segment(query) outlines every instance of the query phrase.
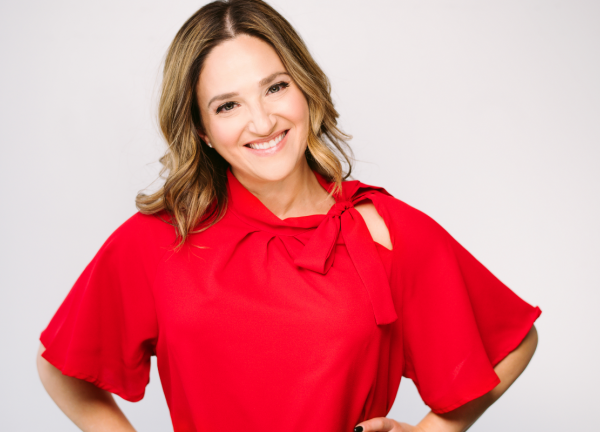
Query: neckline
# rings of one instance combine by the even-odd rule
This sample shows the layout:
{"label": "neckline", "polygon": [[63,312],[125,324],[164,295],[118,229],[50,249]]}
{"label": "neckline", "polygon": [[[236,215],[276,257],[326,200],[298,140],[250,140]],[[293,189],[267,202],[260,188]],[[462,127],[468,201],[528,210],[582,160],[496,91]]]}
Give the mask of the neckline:
{"label": "neckline", "polygon": [[[273,234],[293,236],[301,234],[320,225],[329,214],[317,214],[280,219],[273,213],[253,194],[241,184],[228,167],[226,171],[227,175],[228,209],[245,223],[253,227]],[[341,194],[333,194],[334,200],[338,203],[352,196],[360,184],[358,180],[343,181]],[[323,177],[320,173],[311,169],[319,183],[326,191],[330,192],[334,184]],[[394,251],[374,241],[377,249],[382,251],[386,254],[390,254]]]}
{"label": "neckline", "polygon": [[[296,235],[306,231],[307,229],[316,228],[328,214],[317,214],[285,218],[281,219],[272,212],[253,194],[241,184],[228,167],[227,172],[228,206],[240,219],[249,224],[266,231],[287,235]],[[334,184],[326,179],[316,171],[311,169],[319,183],[329,194]],[[336,203],[340,201],[340,197],[333,194]]]}

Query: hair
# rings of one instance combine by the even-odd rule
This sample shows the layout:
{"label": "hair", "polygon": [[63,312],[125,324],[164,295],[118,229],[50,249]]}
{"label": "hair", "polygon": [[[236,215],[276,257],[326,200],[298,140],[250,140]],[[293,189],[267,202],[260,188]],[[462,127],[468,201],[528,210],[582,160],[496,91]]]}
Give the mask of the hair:
{"label": "hair", "polygon": [[[341,182],[349,177],[352,171],[353,152],[347,142],[352,138],[337,127],[338,114],[331,99],[331,86],[327,77],[312,57],[303,41],[288,21],[263,0],[218,0],[205,5],[190,17],[179,30],[169,48],[165,61],[158,113],[160,127],[167,144],[167,150],[159,160],[162,166],[159,176],[167,175],[163,186],[156,192],[148,195],[141,192],[136,196],[136,206],[142,214],[154,214],[163,210],[167,212],[180,240],[175,249],[181,248],[189,234],[200,232],[215,224],[225,213],[227,205],[227,169],[230,165],[217,152],[206,144],[198,132],[204,130],[197,100],[196,88],[205,59],[216,46],[239,35],[255,36],[274,48],[291,77],[306,97],[309,110],[309,123],[308,144],[305,154],[309,167],[334,184],[331,195],[341,191]],[[349,165],[345,174],[340,157]]]}

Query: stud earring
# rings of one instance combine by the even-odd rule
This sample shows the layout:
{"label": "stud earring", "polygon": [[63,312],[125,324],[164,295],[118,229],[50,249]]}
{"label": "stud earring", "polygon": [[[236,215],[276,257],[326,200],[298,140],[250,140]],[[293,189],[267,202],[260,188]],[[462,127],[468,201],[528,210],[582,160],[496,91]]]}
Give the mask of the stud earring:
{"label": "stud earring", "polygon": [[209,147],[212,148],[213,148],[213,147],[209,141],[206,142]]}

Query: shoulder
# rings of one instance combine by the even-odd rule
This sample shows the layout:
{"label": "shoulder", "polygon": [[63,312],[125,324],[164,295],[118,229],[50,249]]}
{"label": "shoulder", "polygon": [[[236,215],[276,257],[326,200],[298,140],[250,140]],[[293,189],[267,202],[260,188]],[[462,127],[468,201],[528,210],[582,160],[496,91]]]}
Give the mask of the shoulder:
{"label": "shoulder", "polygon": [[361,214],[370,230],[369,223],[379,232],[387,230],[394,246],[399,243],[413,252],[426,252],[434,244],[446,241],[448,234],[445,229],[436,221],[426,213],[393,196],[383,187],[370,185],[359,181],[354,196],[357,200],[355,207]]}
{"label": "shoulder", "polygon": [[153,214],[143,214],[138,211],[127,219],[113,231],[104,244],[103,248],[116,249],[146,255],[156,252],[162,254],[168,247],[173,245],[176,239],[176,234],[175,227],[170,223],[170,219],[167,213],[163,211]]}

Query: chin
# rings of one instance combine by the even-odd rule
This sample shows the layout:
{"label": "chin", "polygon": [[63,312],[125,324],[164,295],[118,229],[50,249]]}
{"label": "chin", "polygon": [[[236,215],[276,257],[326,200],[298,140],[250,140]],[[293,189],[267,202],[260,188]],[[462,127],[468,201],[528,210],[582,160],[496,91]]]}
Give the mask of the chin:
{"label": "chin", "polygon": [[258,178],[264,181],[275,182],[281,181],[290,176],[295,171],[300,168],[300,164],[304,162],[298,159],[286,158],[285,160],[273,161],[267,161],[259,166],[255,164],[251,165],[249,170],[245,172],[253,177]]}
{"label": "chin", "polygon": [[278,163],[273,163],[271,167],[264,167],[264,169],[260,169],[257,173],[262,179],[275,182],[283,180],[288,177],[294,172],[296,168],[296,164],[292,162],[280,162]]}

